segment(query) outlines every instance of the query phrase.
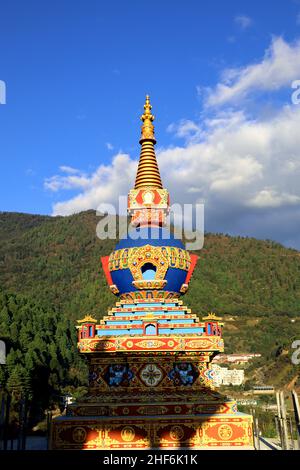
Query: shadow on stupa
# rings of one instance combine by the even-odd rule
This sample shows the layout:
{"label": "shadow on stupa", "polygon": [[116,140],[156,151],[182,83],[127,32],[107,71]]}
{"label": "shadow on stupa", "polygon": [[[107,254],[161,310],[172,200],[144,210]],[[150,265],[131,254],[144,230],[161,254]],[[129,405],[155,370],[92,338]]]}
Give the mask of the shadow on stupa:
{"label": "shadow on stupa", "polygon": [[[96,348],[91,349],[92,354],[85,353],[89,364],[89,394],[83,401],[69,405],[67,409],[67,415],[54,420],[52,432],[52,449],[74,449],[95,450],[204,449],[225,447],[246,448],[253,448],[252,425],[252,417],[238,412],[236,401],[215,390],[212,386],[211,373],[207,366],[207,353],[199,351],[146,351],[144,342],[158,348],[163,337],[143,337],[135,339],[131,336],[120,338],[119,343],[107,336],[97,340]],[[142,351],[111,351],[111,345],[121,348],[125,341],[127,348],[141,343]],[[177,337],[172,336],[166,339],[172,346]]]}
{"label": "shadow on stupa", "polygon": [[[130,367],[136,371],[136,378],[117,385],[108,385],[108,374],[106,369],[102,367],[101,379],[97,378],[99,387],[103,387],[101,393],[97,393],[96,388],[92,385],[90,390],[91,394],[82,402],[70,405],[64,421],[64,435],[60,432],[60,439],[64,440],[64,448],[82,449],[121,450],[154,450],[218,448],[222,447],[253,448],[252,427],[252,417],[238,412],[236,401],[207,386],[200,386],[200,374],[192,384],[174,384],[167,374],[156,386],[147,386],[141,379],[141,367],[134,367],[130,361]],[[175,360],[166,361],[158,357],[151,364],[158,364],[162,369],[166,369],[166,362],[171,369]]]}

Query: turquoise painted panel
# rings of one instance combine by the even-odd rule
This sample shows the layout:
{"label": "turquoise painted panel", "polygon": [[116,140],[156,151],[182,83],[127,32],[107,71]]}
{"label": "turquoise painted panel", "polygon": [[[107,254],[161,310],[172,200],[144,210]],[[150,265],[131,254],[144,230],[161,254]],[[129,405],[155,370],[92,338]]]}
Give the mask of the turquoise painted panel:
{"label": "turquoise painted panel", "polygon": [[133,329],[129,329],[127,330],[101,330],[103,331],[98,330],[98,334],[97,335],[98,337],[114,335],[116,336],[127,335],[139,335],[143,334],[143,329],[131,330]]}
{"label": "turquoise painted panel", "polygon": [[120,321],[114,320],[116,321],[106,321],[105,324],[108,325],[127,325],[142,324],[142,320],[136,320]]}
{"label": "turquoise painted panel", "polygon": [[181,319],[165,319],[159,320],[159,323],[162,324],[174,324],[179,323],[190,324],[194,324],[194,320],[192,319],[184,319],[179,318]]}
{"label": "turquoise painted panel", "polygon": [[114,316],[115,317],[125,317],[123,316],[130,317],[134,317],[138,316],[138,317],[147,315],[148,313],[152,313],[156,315],[170,315],[174,314],[182,316],[186,315],[184,311],[177,312],[154,311],[156,312],[147,311],[146,309],[146,311],[138,312],[122,312],[124,313],[119,312],[115,313]]}
{"label": "turquoise painted panel", "polygon": [[199,328],[177,328],[169,329],[163,328],[165,329],[159,329],[159,333],[160,335],[169,334],[174,334],[172,335],[181,334],[200,334],[200,336],[203,332],[203,329]]}

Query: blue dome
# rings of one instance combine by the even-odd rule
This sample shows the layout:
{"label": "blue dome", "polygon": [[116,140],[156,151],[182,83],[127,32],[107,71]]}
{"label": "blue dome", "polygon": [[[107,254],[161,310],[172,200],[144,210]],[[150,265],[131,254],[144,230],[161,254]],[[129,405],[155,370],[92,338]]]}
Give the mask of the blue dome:
{"label": "blue dome", "polygon": [[128,234],[127,238],[121,239],[114,249],[117,250],[126,248],[139,247],[149,244],[153,246],[167,246],[180,248],[185,249],[184,245],[180,239],[174,237],[173,233],[166,229],[161,227],[152,227],[148,226],[146,227],[138,228],[131,230]]}
{"label": "blue dome", "polygon": [[[122,270],[111,271],[111,276],[114,284],[117,285],[120,295],[127,292],[138,291],[138,289],[132,285],[133,277],[129,269],[124,269]],[[187,275],[186,271],[176,268],[169,267],[165,278],[167,282],[166,286],[160,290],[166,291],[179,292],[182,285],[185,281]]]}

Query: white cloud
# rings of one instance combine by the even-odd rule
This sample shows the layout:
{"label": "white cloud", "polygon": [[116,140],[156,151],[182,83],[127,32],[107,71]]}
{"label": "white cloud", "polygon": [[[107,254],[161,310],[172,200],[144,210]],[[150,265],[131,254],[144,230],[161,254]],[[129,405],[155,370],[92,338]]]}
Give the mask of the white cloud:
{"label": "white cloud", "polygon": [[261,208],[280,207],[284,205],[292,205],[296,204],[300,205],[300,196],[289,194],[284,192],[280,194],[275,190],[271,188],[266,188],[258,192],[253,198],[249,200],[249,205],[254,207]]}
{"label": "white cloud", "polygon": [[240,28],[244,30],[249,28],[253,23],[253,21],[249,16],[243,15],[237,15],[234,20],[235,20],[235,22]]}
{"label": "white cloud", "polygon": [[86,176],[80,175],[81,176],[75,175],[62,176],[60,175],[55,175],[46,179],[44,183],[44,187],[49,190],[55,192],[62,190],[77,189],[81,189],[86,188],[89,184],[89,180]]}
{"label": "white cloud", "polygon": [[108,150],[113,150],[114,148],[114,147],[109,141],[108,143],[107,141],[106,146]]}
{"label": "white cloud", "polygon": [[176,137],[182,138],[190,142],[199,140],[201,138],[202,132],[198,125],[192,121],[190,120],[181,120],[178,124],[173,123],[171,124],[167,127],[167,131],[176,135]]}
{"label": "white cloud", "polygon": [[[286,217],[287,210],[291,210],[291,217],[295,217],[294,211],[300,211],[300,105],[283,109],[269,121],[257,120],[247,120],[241,112],[217,115],[213,120],[206,119],[205,131],[201,128],[201,142],[190,142],[184,146],[160,150],[157,155],[164,185],[168,188],[173,202],[192,203],[205,200],[206,229],[210,230],[261,236],[271,239],[274,232],[269,233],[270,221],[266,215],[273,211],[272,224],[276,225],[277,239],[281,239],[282,226],[282,217]],[[45,186],[53,190],[76,188],[80,189],[80,193],[76,196],[55,204],[53,210],[53,215],[65,215],[97,207],[101,203],[117,203],[118,194],[125,196],[134,183],[137,161],[124,154],[118,154],[113,159],[111,165],[101,165],[94,173],[84,176],[72,175],[49,178]],[[299,241],[300,221],[296,224],[294,219],[295,233],[288,233],[289,241],[295,237],[295,245]],[[180,126],[174,126],[175,131],[180,134]],[[184,121],[182,135],[185,135],[186,126]],[[196,132],[197,123],[193,123],[192,129]],[[255,218],[255,222],[244,221]]]}
{"label": "white cloud", "polygon": [[[236,109],[222,108],[216,111],[213,118],[203,114],[201,123],[187,119],[171,125],[167,129],[176,136],[184,139],[184,144],[171,148],[162,148],[156,152],[164,186],[168,188],[172,202],[192,203],[205,201],[205,230],[275,239],[284,243],[300,248],[300,106],[290,104],[281,107],[272,116],[249,118],[245,109]],[[102,203],[117,203],[118,195],[126,195],[134,183],[138,161],[126,154],[118,154],[113,157],[111,164],[101,166],[92,174],[79,173],[53,176],[45,181],[45,186],[53,191],[65,189],[79,189],[79,194],[54,204],[53,215],[65,215],[97,207]],[[291,69],[279,71],[279,67],[285,65],[284,50],[289,59],[295,62],[291,66],[296,74],[298,64],[300,77],[300,60],[296,55],[296,51],[300,51],[300,44],[290,45],[281,40],[273,40],[269,55],[263,58],[259,65],[245,67],[243,71],[226,73],[232,82],[229,86],[233,97],[262,87],[262,75],[270,76],[269,67],[273,72],[274,87],[288,82],[292,75]],[[224,98],[219,94],[219,103],[225,103]]]}
{"label": "white cloud", "polygon": [[130,182],[133,181],[135,172],[135,162],[131,160],[127,154],[118,154],[114,156],[111,165],[100,165],[96,171],[89,175],[75,177],[71,175],[67,176],[56,175],[50,178],[45,181],[45,187],[53,191],[65,189],[80,189],[81,191],[77,196],[65,201],[56,203],[53,208],[53,215],[66,215],[98,207],[100,203],[108,203],[117,204],[117,199],[119,195],[127,193],[130,187]]}
{"label": "white cloud", "polygon": [[72,167],[64,165],[63,165],[59,167],[60,171],[68,174],[80,174],[80,170],[78,169],[76,169]]}
{"label": "white cloud", "polygon": [[238,102],[254,91],[273,91],[278,90],[284,86],[291,87],[292,81],[300,78],[300,40],[293,44],[289,44],[279,37],[273,39],[270,47],[268,48],[262,61],[240,68],[226,69],[223,73],[221,82],[214,88],[207,89],[206,106],[218,106]]}

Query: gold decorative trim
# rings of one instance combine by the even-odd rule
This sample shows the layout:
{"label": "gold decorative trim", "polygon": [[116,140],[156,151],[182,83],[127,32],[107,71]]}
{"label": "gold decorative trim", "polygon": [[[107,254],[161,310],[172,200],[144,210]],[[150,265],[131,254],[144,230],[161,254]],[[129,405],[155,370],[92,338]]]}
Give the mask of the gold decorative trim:
{"label": "gold decorative trim", "polygon": [[137,280],[132,282],[133,286],[137,288],[138,289],[163,289],[166,284],[167,284],[167,280]]}
{"label": "gold decorative trim", "polygon": [[79,320],[76,321],[79,323],[97,323],[97,320],[95,319],[91,316],[85,316],[83,319]]}
{"label": "gold decorative trim", "polygon": [[218,321],[222,320],[222,317],[218,317],[214,312],[210,312],[207,316],[202,318],[202,320],[209,320]]}
{"label": "gold decorative trim", "polygon": [[[144,246],[137,249],[135,253],[134,257],[129,258],[128,263],[129,268],[135,281],[144,281],[142,273],[142,268],[145,264],[150,263],[156,267],[155,281],[163,280],[167,271],[168,267],[168,260],[164,255],[160,247],[154,247],[148,244]],[[155,288],[154,286],[149,288]]]}
{"label": "gold decorative trim", "polygon": [[[128,269],[135,272],[140,267],[147,262],[150,262],[160,268],[159,273],[166,271],[169,267],[181,269],[186,271],[190,270],[191,260],[189,252],[181,248],[165,246],[157,247],[148,244],[140,248],[136,247],[116,250],[109,255],[109,268],[110,272],[115,270]],[[133,275],[136,280],[143,278],[141,272],[138,279]],[[157,275],[156,279],[160,278]]]}
{"label": "gold decorative trim", "polygon": [[187,286],[189,285],[184,283],[181,285],[180,292],[184,294],[185,293],[187,292],[189,286]]}
{"label": "gold decorative trim", "polygon": [[114,284],[110,286],[110,289],[113,294],[118,294],[119,292],[119,290],[115,284]]}

